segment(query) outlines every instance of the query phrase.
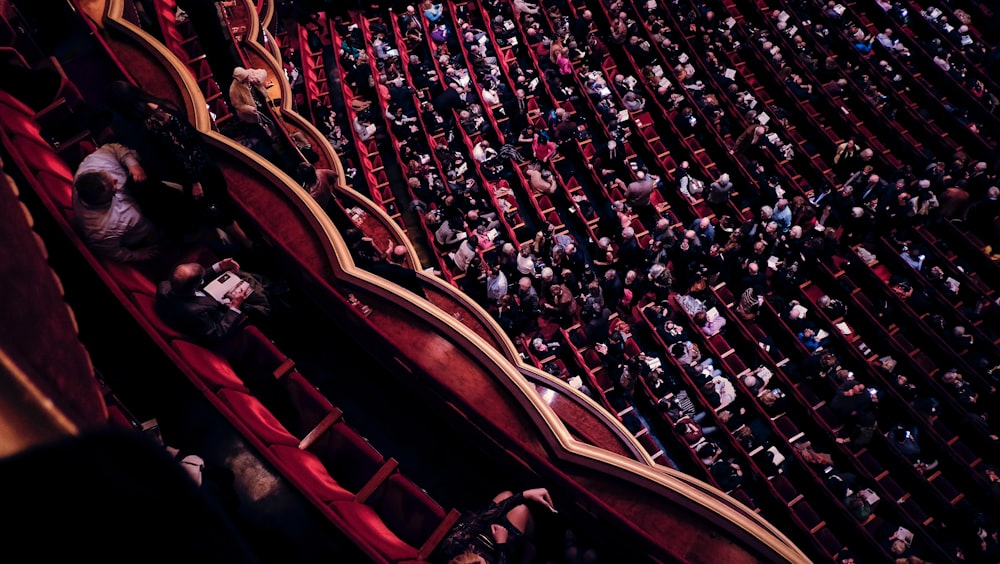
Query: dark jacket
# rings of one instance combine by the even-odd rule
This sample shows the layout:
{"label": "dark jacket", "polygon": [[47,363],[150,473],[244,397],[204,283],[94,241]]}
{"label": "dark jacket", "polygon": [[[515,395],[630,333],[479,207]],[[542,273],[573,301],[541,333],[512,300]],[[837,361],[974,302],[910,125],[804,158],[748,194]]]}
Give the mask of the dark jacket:
{"label": "dark jacket", "polygon": [[173,292],[169,280],[160,283],[157,289],[156,311],[163,321],[175,329],[207,344],[218,344],[231,334],[233,330],[243,325],[247,319],[245,315],[218,302],[208,295],[181,295]]}

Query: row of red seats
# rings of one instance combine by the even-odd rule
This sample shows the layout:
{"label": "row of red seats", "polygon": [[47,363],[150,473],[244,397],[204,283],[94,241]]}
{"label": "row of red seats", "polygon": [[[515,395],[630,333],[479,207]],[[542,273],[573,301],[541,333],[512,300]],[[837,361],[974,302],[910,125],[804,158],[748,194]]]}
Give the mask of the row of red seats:
{"label": "row of red seats", "polygon": [[[511,187],[509,181],[501,179],[495,182],[486,182],[486,187],[491,199],[492,206],[502,224],[508,241],[518,246],[529,242],[534,238],[534,233],[529,226],[523,213],[519,208],[520,204]],[[494,114],[496,107],[483,107],[491,116],[495,128],[505,121],[509,121],[509,116],[502,116],[498,119]],[[537,101],[532,98],[528,101],[529,111],[537,112]],[[498,64],[504,67],[505,63],[502,52],[495,52],[494,56],[498,57]],[[398,36],[399,21],[395,18],[390,18]],[[477,98],[482,101],[481,85],[477,85]],[[429,90],[424,90],[424,96],[430,96]],[[401,52],[405,52],[405,46],[400,44]],[[409,77],[412,86],[412,77]],[[475,75],[471,72],[470,77]]]}
{"label": "row of red seats", "polygon": [[[5,116],[1,138],[14,163],[85,259],[124,307],[219,412],[238,429],[252,446],[305,494],[327,517],[375,561],[425,560],[459,515],[454,511],[449,513],[398,471],[395,461],[363,446],[366,441],[343,422],[340,412],[294,367],[294,363],[255,327],[246,328],[247,352],[230,361],[195,343],[161,322],[154,310],[155,282],[131,265],[104,261],[91,254],[74,228],[71,201],[73,173],[40,135],[29,108],[3,93],[0,97]],[[260,383],[273,390],[269,382],[276,382],[281,392],[258,396],[250,389]],[[280,421],[276,416],[279,404],[292,405]]]}
{"label": "row of red seats", "polygon": [[[955,142],[935,125],[917,114],[918,106],[907,98],[907,93],[886,82],[888,78],[881,72],[870,75],[881,91],[892,100],[895,113],[891,119],[881,107],[871,104],[855,104],[849,109],[842,97],[834,97],[809,66],[796,56],[784,59],[797,67],[797,71],[813,88],[813,95],[824,102],[829,116],[835,116],[852,127],[845,134],[833,138],[837,144],[852,136],[867,144],[870,139],[876,142],[871,148],[877,152],[876,159],[893,170],[900,168],[899,158],[925,159],[923,143],[917,139],[911,131],[927,133],[919,136],[932,144],[936,151],[953,152],[956,147]],[[795,53],[795,48],[791,43],[788,33],[777,29],[772,18],[759,11],[751,11],[747,16],[753,16],[757,24],[767,28],[786,53]],[[783,13],[788,14],[788,21],[797,34],[814,39],[811,26],[800,20],[797,14],[786,9]],[[864,123],[861,116],[875,124],[891,124],[898,135],[876,137]],[[844,75],[844,69],[838,68],[839,75],[847,80],[846,87],[851,96],[859,100],[866,100],[866,94],[855,81]],[[833,55],[817,42],[813,42],[817,60]],[[755,49],[756,58],[766,60],[766,54]],[[852,59],[858,52],[846,52],[841,57]],[[867,65],[871,61],[858,59],[857,64]],[[829,150],[828,154],[833,155],[835,148]]]}
{"label": "row of red seats", "polygon": [[[832,329],[836,323],[843,322],[871,337],[877,336],[886,348],[881,353],[892,357],[897,364],[894,370],[888,373],[878,370],[871,372],[879,382],[879,388],[892,395],[897,407],[905,411],[912,420],[928,419],[928,432],[931,437],[941,436],[941,448],[945,450],[960,450],[967,453],[963,443],[970,443],[977,450],[989,449],[993,440],[969,423],[967,409],[940,383],[941,365],[948,366],[951,358],[943,356],[939,338],[928,334],[919,334],[901,329],[901,325],[912,326],[905,318],[905,312],[887,319],[877,319],[859,300],[853,300],[851,296],[860,293],[855,290],[847,292],[845,286],[851,283],[843,272],[839,277],[823,269],[810,282],[803,285],[801,292],[802,303],[810,304],[819,317]],[[896,374],[901,374],[922,388],[931,390],[940,403],[931,417],[921,416],[910,401],[900,396],[894,379]],[[815,300],[821,295],[832,295],[851,305],[846,315],[836,319],[827,318]],[[857,338],[856,333],[849,336],[841,336],[850,351],[858,347],[850,347]],[[947,429],[947,424],[960,431],[966,438],[961,444],[959,435]],[[961,454],[959,458],[975,461],[976,455]]]}
{"label": "row of red seats", "polygon": [[178,6],[175,0],[155,0],[154,9],[163,43],[189,70],[197,83],[209,105],[215,128],[232,118],[232,113],[204,53],[192,25],[189,20],[178,21]]}
{"label": "row of red seats", "polygon": [[[301,71],[305,92],[306,100],[309,106],[309,114],[315,124],[317,117],[313,113],[313,106],[316,102],[321,106],[326,107],[330,106],[330,99],[329,86],[325,71],[322,52],[314,52],[310,44],[310,29],[302,24],[298,24],[296,36],[298,44],[297,50],[300,55]],[[322,18],[319,23],[323,23]]]}
{"label": "row of red seats", "polygon": [[[766,373],[749,368],[748,363],[766,366],[772,377],[760,390],[777,389],[789,394],[789,383],[781,362],[770,363],[762,357],[762,349],[741,339],[740,320],[729,307],[719,307],[719,312],[727,321],[728,333],[705,337],[690,315],[685,314],[692,339],[717,362],[736,390],[737,399],[733,404],[715,407],[703,397],[701,388],[691,384],[696,394],[714,414],[723,409],[744,411],[744,420],[761,422],[754,429],[756,434],[761,424],[770,429],[773,438],[771,446],[785,458],[796,461],[785,465],[783,473],[775,475],[761,466],[771,450],[766,443],[747,451],[733,435],[727,435],[731,448],[740,454],[765,487],[755,493],[755,500],[779,501],[786,518],[795,524],[822,554],[831,557],[844,546],[843,539],[851,539],[852,548],[860,553],[863,549],[859,540],[865,543],[867,552],[880,553],[878,543],[871,531],[858,525],[848,512],[841,498],[829,491],[823,480],[821,468],[816,468],[815,462],[803,459],[797,447],[798,443],[810,442],[817,451],[828,452],[830,440],[824,428],[805,415],[800,403],[781,407],[765,405],[744,383],[743,378],[751,373],[762,379]],[[726,422],[719,420],[712,423],[722,429],[726,429]],[[721,306],[725,295],[716,293]],[[678,303],[677,311],[686,312]],[[786,477],[794,474],[794,483]]]}
{"label": "row of red seats", "polygon": [[[675,28],[682,31],[677,34],[687,52],[697,52],[701,49],[711,48],[721,66],[737,71],[737,83],[743,82],[744,90],[756,95],[758,104],[755,108],[759,116],[763,115],[771,119],[766,123],[769,132],[777,135],[782,141],[794,147],[793,156],[780,158],[776,156],[770,164],[776,173],[786,181],[781,185],[795,192],[800,192],[803,185],[816,185],[833,182],[829,167],[811,145],[815,140],[805,138],[798,129],[797,124],[781,119],[773,106],[775,97],[751,76],[747,76],[738,51],[724,47],[719,49],[703,44],[702,36],[691,29],[691,24],[680,20],[672,11],[660,9],[659,13],[666,12]],[[751,121],[734,104],[732,95],[721,85],[703,57],[694,57],[691,64],[702,77],[706,90],[714,93],[720,108],[724,109],[730,123],[729,141],[734,143],[740,134],[750,128],[760,125],[760,121]],[[737,155],[737,160],[742,162],[742,155]],[[745,164],[744,169],[749,170],[750,166]]]}
{"label": "row of red seats", "polygon": [[[624,61],[620,67],[609,62],[602,65],[609,86],[615,73],[637,79],[640,90],[648,109],[632,118],[647,146],[647,165],[654,171],[653,163],[659,163],[667,174],[657,173],[672,187],[681,179],[676,170],[678,161],[686,160],[690,163],[692,176],[704,180],[706,187],[723,173],[728,173],[735,179],[742,177],[749,178],[749,174],[740,160],[729,153],[725,139],[683,86],[672,81],[674,93],[683,94],[684,104],[668,107],[658,98],[656,86],[650,83],[642,69],[628,50],[618,46],[610,45],[611,54]],[[681,132],[676,123],[681,105],[690,107],[701,125],[713,134],[708,136]],[[686,203],[677,210],[691,209],[691,217],[712,217],[719,215],[701,199]],[[746,210],[738,209],[734,202],[742,190],[752,189],[749,183],[734,190],[724,211],[738,220],[749,217]],[[669,79],[674,77],[672,70],[676,65],[682,64],[677,57],[669,57],[660,50],[660,46],[651,41],[653,47],[666,67],[663,74]],[[612,16],[604,5],[603,16],[610,23]],[[666,142],[671,154],[664,154],[659,145]],[[648,30],[640,24],[644,37],[647,41]],[[660,131],[669,131],[671,135],[661,136]],[[634,6],[630,3],[628,7],[634,15]],[[677,201],[664,195],[667,201]]]}
{"label": "row of red seats", "polygon": [[[436,249],[434,266],[450,283],[454,284],[464,274],[457,271],[447,259],[447,250],[437,249],[434,229],[428,224],[426,214],[419,214],[419,221],[426,239],[430,245]],[[371,19],[352,14],[357,25],[361,28],[364,38],[364,45],[374,77],[380,77],[383,73],[376,63],[377,59],[372,46]],[[406,174],[410,173],[410,166],[403,162],[402,144],[390,127],[384,125],[380,128],[391,141],[400,170]],[[379,94],[377,102],[377,112],[383,116],[389,107],[388,93],[377,87]],[[442,180],[447,178],[443,166],[432,149],[429,157],[433,165],[432,169]],[[398,26],[394,30],[393,36],[384,39],[395,43],[402,59],[406,49],[399,39]],[[421,127],[425,134],[428,146],[432,148],[443,139],[443,135],[435,137]],[[411,99],[415,107],[420,108],[420,100],[415,93]],[[409,197],[413,200],[421,200],[408,186]],[[403,66],[404,72],[407,72],[407,83],[412,85],[412,77],[409,77],[407,67]],[[437,207],[437,202],[426,202],[429,210]]]}
{"label": "row of red seats", "polygon": [[[887,17],[880,20],[881,26],[870,20],[866,13],[858,13],[848,6],[844,17],[853,21],[873,37],[888,27],[894,29],[894,36],[901,39],[906,36],[909,40],[904,43],[911,54],[907,62],[902,61],[877,41],[872,44],[873,53],[879,53],[883,59],[896,62],[894,68],[905,76],[912,89],[918,89],[926,109],[931,110],[934,116],[949,120],[948,133],[956,136],[966,150],[989,151],[994,150],[995,140],[986,139],[982,134],[971,131],[945,103],[949,97],[954,97],[956,107],[967,107],[972,111],[978,102],[949,74],[936,65],[923,48],[920,41],[909,35],[912,31],[907,27],[900,29],[894,19]],[[995,127],[995,118],[988,113],[974,112],[977,119],[990,119]],[[843,25],[837,22],[832,22],[824,18],[827,24],[837,29]],[[840,45],[847,46],[847,38],[838,38]],[[872,11],[872,17],[879,17],[878,11]],[[814,2],[818,9],[820,3]]]}
{"label": "row of red seats", "polygon": [[[389,213],[388,205],[392,204],[395,208],[395,200],[376,140],[374,136],[364,140],[359,136],[354,126],[358,113],[353,104],[354,100],[365,101],[353,92],[350,85],[344,81],[340,81],[347,125],[350,130],[347,134],[356,153],[358,168],[368,188],[368,196],[377,204],[385,209]],[[341,39],[336,31],[334,22],[328,21],[331,41],[339,46]],[[345,75],[339,67],[339,52],[334,58],[337,62],[340,76]]]}
{"label": "row of red seats", "polygon": [[[898,115],[896,120],[890,120],[879,108],[872,105],[861,105],[860,112],[853,112],[840,100],[834,99],[821,81],[817,79],[812,69],[800,57],[790,56],[784,59],[785,64],[803,78],[803,83],[811,86],[813,101],[821,105],[818,109],[811,101],[802,99],[791,92],[786,81],[781,78],[781,71],[763,50],[759,40],[745,31],[742,13],[737,12],[731,4],[727,4],[731,17],[737,18],[736,32],[743,32],[742,40],[747,43],[753,62],[769,85],[784,94],[787,105],[799,119],[812,126],[811,131],[825,134],[807,140],[814,144],[819,144],[820,158],[829,158],[835,153],[837,146],[847,138],[863,139],[892,170],[898,169],[902,164],[895,155],[894,151],[884,146],[881,139],[873,135],[861,116],[872,119],[877,123],[884,121],[895,123],[908,117],[907,106],[903,106],[903,115]],[[772,18],[765,14],[766,4],[761,0],[756,11],[749,11],[745,16],[753,17],[756,26],[769,32],[768,37],[786,53],[795,53],[795,47],[791,45],[788,33],[777,28]],[[894,149],[904,149],[917,158],[923,158],[922,153],[916,152],[920,144],[904,131],[900,131],[900,136],[893,138],[901,141]],[[829,164],[821,164],[825,174],[824,183],[834,185],[839,179],[831,175]],[[865,95],[854,81],[848,81],[847,88],[860,99],[864,99]],[[833,128],[840,125],[844,126],[843,133],[836,133]],[[793,22],[793,29],[798,34],[798,27]],[[913,139],[913,144],[906,143],[906,139]],[[790,15],[786,22],[794,21]]]}
{"label": "row of red seats", "polygon": [[[901,3],[912,15],[904,26],[897,19],[894,26],[919,43],[925,52],[930,55],[924,43],[936,38],[951,54],[950,62],[967,65],[967,78],[982,82],[986,90],[996,94],[999,87],[994,77],[978,66],[975,60],[969,57],[961,38],[966,37],[971,41],[970,47],[980,47],[988,49],[992,46],[982,40],[975,21],[964,24],[955,17],[951,7],[944,4],[938,6],[927,0],[918,3],[914,0],[905,0]],[[993,113],[986,103],[981,92],[975,92],[970,85],[972,81],[968,80],[963,84],[955,79],[955,85],[963,89],[969,102],[975,109],[977,115],[981,114],[988,117],[993,123],[997,122]],[[948,15],[949,25],[956,29],[964,25],[967,30],[963,33],[953,35],[946,32],[941,23],[929,21],[923,14],[935,8]],[[955,42],[955,35],[959,36],[959,41]]]}
{"label": "row of red seats", "polygon": [[[557,190],[561,190],[566,202],[576,202],[571,212],[575,215],[591,240],[597,240],[596,227],[599,220],[596,213],[589,215],[584,213],[584,206],[581,202],[591,200],[582,185],[575,177],[564,178],[557,167],[553,167]],[[536,73],[540,71],[534,60],[527,61],[517,56],[514,47],[509,43],[501,46],[491,25],[486,25],[498,14],[491,14],[485,5],[479,5],[480,21],[493,45],[498,46],[496,54],[499,66],[507,88],[512,92],[518,89],[511,72],[511,65],[532,65]],[[559,104],[549,88],[547,90],[547,98],[542,105],[534,94],[526,94],[527,119],[537,133],[549,129],[542,116],[542,106],[554,108],[559,107],[568,112],[572,116],[577,114],[572,104]],[[550,202],[543,202],[539,200],[536,204],[539,215],[558,227],[564,225],[562,217]],[[576,139],[567,142],[576,144],[576,150],[585,161],[591,162],[596,152],[593,139],[580,140]],[[532,190],[523,177],[524,164],[516,165],[516,171],[526,191],[532,196]],[[597,173],[592,170],[590,180],[593,185],[601,186]],[[509,6],[501,5],[505,13],[499,15],[514,20]],[[522,28],[518,25],[519,43],[527,45]],[[564,157],[557,153],[553,158],[553,164],[557,164]],[[596,202],[590,202],[591,210]],[[556,216],[550,217],[554,211]]]}

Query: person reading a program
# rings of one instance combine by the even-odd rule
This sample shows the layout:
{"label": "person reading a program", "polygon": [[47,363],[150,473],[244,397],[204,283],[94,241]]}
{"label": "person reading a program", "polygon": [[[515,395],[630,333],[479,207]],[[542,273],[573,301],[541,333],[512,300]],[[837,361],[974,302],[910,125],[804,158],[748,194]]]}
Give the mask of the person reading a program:
{"label": "person reading a program", "polygon": [[160,283],[157,289],[156,309],[161,318],[170,326],[207,345],[220,345],[249,320],[266,318],[272,312],[266,289],[267,281],[264,277],[241,270],[239,264],[231,258],[225,258],[207,268],[195,262],[179,264],[173,268],[170,278]]}

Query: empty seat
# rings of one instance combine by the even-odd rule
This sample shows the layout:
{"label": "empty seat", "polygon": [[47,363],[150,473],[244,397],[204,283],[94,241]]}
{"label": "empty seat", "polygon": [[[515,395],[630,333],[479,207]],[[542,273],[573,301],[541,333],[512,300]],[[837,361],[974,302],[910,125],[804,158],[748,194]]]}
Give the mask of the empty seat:
{"label": "empty seat", "polygon": [[279,380],[279,384],[294,411],[297,422],[296,428],[307,433],[313,429],[333,411],[339,411],[321,392],[298,371],[293,370]]}
{"label": "empty seat", "polygon": [[258,438],[266,444],[271,445],[278,444],[298,447],[299,441],[275,416],[270,410],[254,396],[243,391],[224,388],[217,391],[217,395],[225,405],[229,407],[239,420],[245,424],[254,434]]}
{"label": "empty seat", "polygon": [[237,354],[230,357],[230,361],[236,370],[245,377],[250,373],[260,377],[275,378],[281,378],[294,367],[294,362],[254,325],[248,325],[242,332],[242,345]]}
{"label": "empty seat", "polygon": [[267,448],[273,457],[274,462],[291,482],[317,505],[325,505],[331,502],[340,501],[354,503],[354,493],[347,490],[332,478],[320,460],[312,453],[301,450],[295,446],[290,446],[282,444],[275,444]]}
{"label": "empty seat", "polygon": [[171,346],[184,358],[189,369],[193,371],[203,387],[211,391],[217,391],[221,389],[229,389],[249,394],[249,389],[224,358],[198,344],[182,339],[174,339]]}
{"label": "empty seat", "polygon": [[314,439],[307,449],[318,457],[334,479],[352,492],[359,492],[385,462],[386,458],[362,436],[347,424],[341,421],[333,425]]}
{"label": "empty seat", "polygon": [[804,529],[814,534],[819,530],[825,527],[826,523],[812,507],[807,501],[803,500],[796,503],[792,506],[793,512],[796,517],[801,523]]}
{"label": "empty seat", "polygon": [[373,507],[386,525],[406,543],[416,547],[421,546],[432,534],[441,523],[446,514],[445,510],[423,490],[416,485],[407,477],[397,472],[389,477],[364,503]]}
{"label": "empty seat", "polygon": [[352,501],[334,501],[327,506],[337,516],[342,525],[342,530],[364,549],[378,554],[390,561],[402,561],[417,560],[419,550],[404,541],[390,529],[373,508],[365,504]]}

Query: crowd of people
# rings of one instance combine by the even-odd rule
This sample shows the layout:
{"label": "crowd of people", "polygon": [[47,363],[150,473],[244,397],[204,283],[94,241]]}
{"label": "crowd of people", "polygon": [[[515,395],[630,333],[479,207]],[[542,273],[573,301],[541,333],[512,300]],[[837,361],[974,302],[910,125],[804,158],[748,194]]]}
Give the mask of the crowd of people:
{"label": "crowd of people", "polygon": [[[464,7],[454,14],[433,1],[392,14],[403,37],[395,38],[389,25],[373,26],[370,46],[355,23],[335,17],[342,79],[356,93],[348,135],[333,108],[313,107],[322,129],[345,155],[355,142],[393,137],[413,204],[463,291],[482,305],[514,340],[546,345],[554,327],[581,328],[576,348],[594,347],[620,396],[629,401],[641,380],[661,398],[693,397],[692,406],[670,399],[658,404],[719,486],[732,492],[746,479],[746,463],[719,435],[730,431],[740,444],[774,444],[768,427],[736,409],[747,392],[771,418],[787,411],[788,393],[757,368],[739,381],[697,344],[757,321],[763,310],[775,310],[807,353],[781,369],[792,382],[822,382],[829,408],[845,423],[834,437],[795,444],[798,459],[824,468],[846,463],[828,453],[842,445],[860,449],[879,437],[922,475],[930,474],[948,454],[924,443],[919,427],[880,406],[901,397],[920,415],[939,416],[943,408],[939,388],[954,396],[988,435],[996,436],[995,411],[996,350],[941,311],[932,294],[958,293],[936,250],[923,245],[918,230],[950,220],[982,241],[988,254],[1000,248],[1000,197],[995,156],[957,152],[895,167],[871,147],[877,139],[846,138],[825,155],[833,182],[798,190],[782,173],[808,169],[807,147],[791,144],[784,127],[768,127],[758,100],[742,80],[727,73],[723,53],[749,47],[765,54],[793,95],[807,103],[855,83],[882,112],[893,114],[884,87],[907,88],[901,79],[873,80],[867,69],[809,43],[812,35],[788,34],[797,52],[784,54],[777,38],[760,28],[727,26],[708,3],[670,15],[657,3],[606,2],[609,28],[603,32],[593,13],[562,2],[538,4],[492,0],[484,3],[485,22]],[[253,250],[254,244],[235,217],[223,175],[181,111],[126,84],[114,84],[108,99],[123,120],[122,141],[103,144],[80,164],[74,182],[74,211],[86,241],[99,253],[120,261],[153,261],[167,245],[186,245],[207,233],[234,244],[226,250]],[[880,360],[863,369],[817,321],[843,319],[850,307],[827,294],[816,302],[823,316],[801,312],[797,288],[835,259],[884,239],[898,247],[901,266],[888,282],[894,297],[872,305],[876,318],[904,305],[921,314],[954,352],[965,353],[975,378],[956,367],[940,366],[937,388]],[[267,279],[241,270],[232,258],[205,264],[178,261],[170,254],[158,295],[164,317],[179,328],[213,344],[247,318],[269,313]],[[550,197],[563,212],[575,205],[560,182],[568,170],[590,180],[596,221],[591,235],[571,222],[539,222],[533,237],[513,241],[502,227],[517,219],[491,203],[499,182],[518,183],[520,168],[528,185],[514,187]],[[729,141],[727,160],[709,168],[683,160],[673,172],[627,151],[638,129],[627,117],[655,105],[670,110],[675,132],[703,141],[716,134]],[[959,49],[928,41],[936,65],[970,88],[987,108],[998,105],[987,84],[959,60],[985,65],[995,49],[966,38],[970,21],[956,27]],[[236,116],[265,140],[276,134],[267,116],[266,72],[237,67],[229,93]],[[358,231],[348,241],[358,263],[419,286],[398,274],[404,252],[376,248]],[[816,32],[832,44],[840,33],[866,54],[874,49],[855,25],[831,7]],[[332,198],[332,173],[303,162],[294,177],[325,207]],[[915,48],[886,30],[873,39],[897,58],[877,62],[881,67],[910,64]],[[663,59],[682,55],[684,41],[671,22],[680,22],[705,42],[699,65]],[[249,282],[219,301],[203,291],[209,277],[232,271]],[[843,503],[863,522],[872,512],[856,494],[863,485],[848,475]],[[610,53],[627,54],[636,66],[608,77],[598,69]],[[647,324],[656,338],[644,343],[642,357],[626,354],[626,342]],[[979,322],[997,311],[993,301],[978,301],[962,310],[967,319]],[[954,110],[966,128],[986,134],[971,106]],[[720,282],[736,296],[728,312],[711,288]],[[994,526],[985,520],[982,551],[997,551]],[[884,11],[904,26],[913,15],[886,1]],[[582,140],[600,148],[591,162],[575,151]],[[654,205],[653,194],[663,194],[679,213],[671,215]],[[565,110],[564,102],[595,108],[593,116]],[[539,101],[541,120],[529,119],[529,101]],[[775,13],[775,30],[787,31],[788,17]],[[493,541],[502,545],[513,529],[493,532]],[[666,369],[651,369],[648,358],[664,359]],[[889,552],[896,553],[898,540],[887,535]],[[779,108],[770,110],[781,121],[791,114]],[[517,56],[501,65],[504,47]],[[776,341],[757,342],[766,353]]]}
{"label": "crowd of people", "polygon": [[[895,441],[894,422],[878,415],[886,391],[873,388],[812,315],[802,315],[785,298],[832,258],[881,236],[915,251],[901,253],[919,273],[943,280],[939,256],[927,261],[915,230],[938,221],[957,220],[987,243],[996,241],[996,167],[961,152],[894,169],[861,138],[847,138],[822,157],[832,164],[832,183],[795,190],[772,162],[806,168],[802,148],[792,145],[781,129],[754,122],[762,112],[759,102],[738,78],[728,77],[718,54],[748,44],[767,52],[793,94],[806,102],[822,96],[846,76],[864,83],[864,69],[836,66],[845,61],[820,58],[802,35],[789,36],[798,52],[783,58],[778,41],[755,29],[742,34],[730,29],[705,5],[700,12],[679,12],[680,21],[704,37],[709,49],[705,57],[713,81],[682,64],[665,72],[656,52],[679,53],[682,45],[660,8],[611,3],[611,33],[600,33],[590,10],[574,14],[567,4],[488,3],[484,12],[496,17],[481,21],[461,7],[450,21],[447,7],[420,14],[410,10],[395,15],[404,38],[399,53],[375,49],[380,75],[369,82],[368,100],[380,99],[374,88],[389,88],[386,131],[400,141],[402,168],[418,211],[434,233],[432,244],[460,274],[457,284],[491,313],[511,337],[550,352],[550,327],[581,327],[585,339],[574,345],[598,349],[616,387],[627,394],[640,376],[665,393],[678,389],[678,380],[631,363],[622,350],[628,335],[608,328],[615,316],[639,327],[635,306],[654,305],[656,333],[674,348],[645,351],[651,356],[676,357],[713,409],[731,404],[733,395],[751,389],[773,414],[781,414],[788,395],[753,381],[735,387],[709,355],[701,356],[687,332],[694,329],[706,337],[726,332],[727,315],[708,315],[715,304],[705,286],[723,282],[738,295],[732,309],[741,321],[752,323],[765,305],[779,313],[809,354],[784,370],[795,379],[825,381],[831,384],[830,406],[847,424],[824,447],[868,444],[875,431]],[[583,138],[600,147],[591,163],[604,190],[615,186],[622,197],[597,207],[596,239],[543,222],[528,240],[480,239],[476,234],[506,217],[489,206],[489,192],[502,180],[515,181],[514,167],[522,167],[527,189],[538,195],[564,195],[558,162],[577,158],[572,146]],[[624,150],[635,131],[617,110],[647,110],[652,103],[642,81],[652,84],[655,102],[676,111],[677,131],[706,139],[713,132],[732,136],[731,154],[745,164],[751,178],[681,162],[676,172],[666,176],[639,156],[630,168]],[[650,206],[650,193],[675,190],[690,204],[706,201],[711,212],[679,224]],[[886,376],[920,412],[933,413],[941,401],[904,373]],[[720,482],[737,488],[745,471],[722,443],[707,466]],[[608,49],[629,51],[642,77],[621,69],[616,77],[595,72]],[[340,23],[349,78],[356,58],[367,56],[362,34],[345,21]],[[904,439],[897,447],[921,473],[933,470],[941,453],[909,448],[920,439]],[[691,413],[676,429],[695,441],[718,432],[714,423],[705,430]],[[844,317],[847,308],[840,300],[824,295],[817,305],[830,320]],[[562,101],[594,102],[595,119],[557,107]],[[694,312],[678,312],[668,300],[674,296],[690,296],[698,306]],[[825,463],[831,460],[818,446],[800,450],[800,457]],[[963,398],[978,397],[949,375],[941,380]],[[736,129],[739,118],[729,113],[723,97],[745,112],[749,127]],[[902,270],[894,282],[909,303],[920,300],[905,294],[910,273]],[[372,28],[376,43],[392,42],[391,25]],[[530,102],[539,100],[544,124],[528,119]],[[890,32],[877,38],[882,44],[897,45]],[[517,56],[500,66],[507,45]],[[865,86],[875,102],[881,96],[874,84]],[[984,369],[995,359],[988,353],[977,366]],[[773,114],[786,121],[790,114],[778,107]],[[944,327],[942,333],[963,332],[961,327]],[[993,407],[978,411],[986,422]],[[364,94],[365,81],[352,80]],[[821,74],[827,82],[808,82]]]}

